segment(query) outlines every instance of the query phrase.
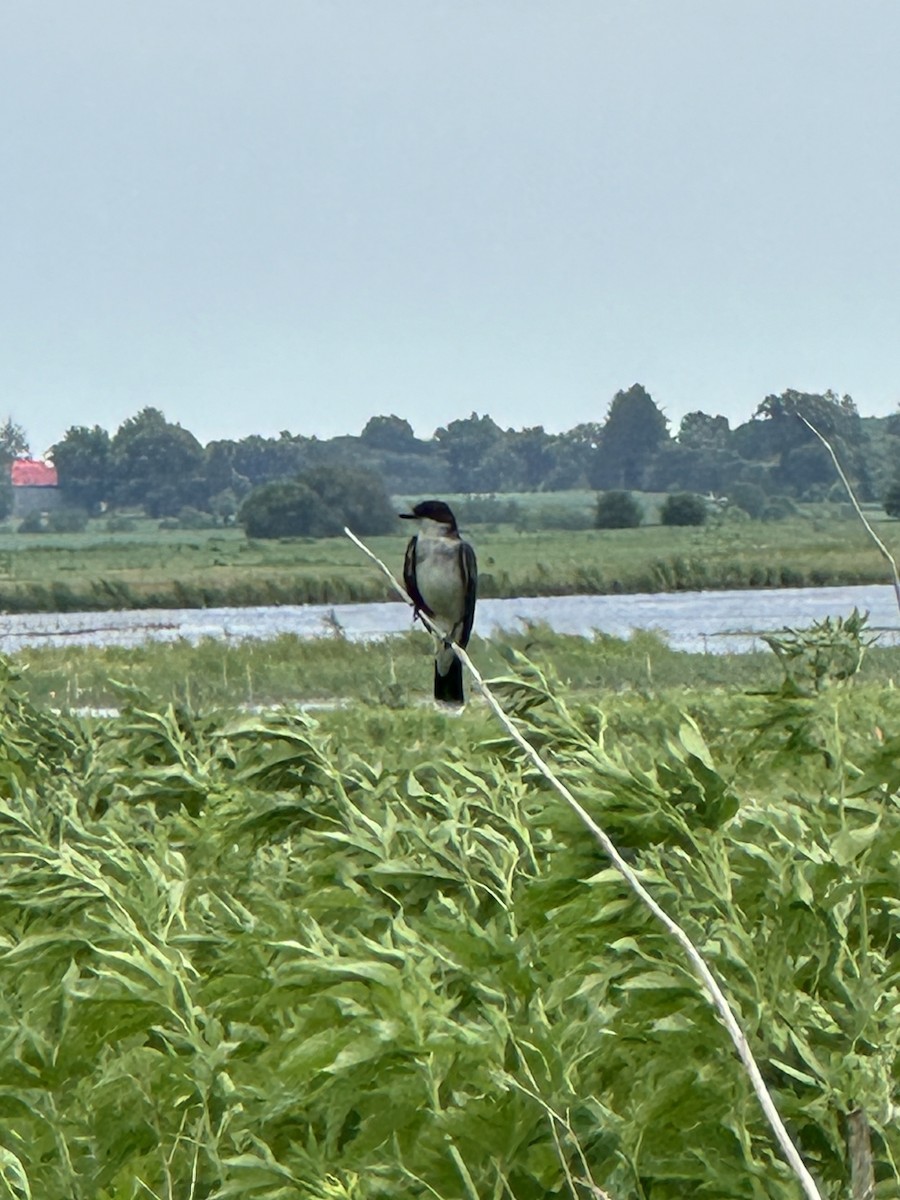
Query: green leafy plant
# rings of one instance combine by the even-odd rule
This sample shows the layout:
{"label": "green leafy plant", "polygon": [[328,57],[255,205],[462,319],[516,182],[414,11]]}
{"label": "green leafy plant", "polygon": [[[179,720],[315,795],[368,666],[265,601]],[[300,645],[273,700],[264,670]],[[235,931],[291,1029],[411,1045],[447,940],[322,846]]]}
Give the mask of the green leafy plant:
{"label": "green leafy plant", "polygon": [[[119,716],[75,719],[34,707],[5,663],[0,680],[0,1191],[52,1200],[353,1198],[655,1200],[706,1194],[729,1200],[798,1197],[798,1188],[777,1155],[749,1084],[679,948],[651,919],[518,749],[473,705],[456,722],[421,707],[347,709],[329,714],[194,712],[185,704],[157,707],[133,689],[119,690]],[[716,968],[826,1200],[849,1194],[848,1126],[865,1118],[877,1197],[896,1194],[899,982],[896,931],[900,705],[892,689],[867,683],[800,696],[695,690],[664,699],[651,691],[582,701],[513,651],[498,689],[520,725],[589,810],[613,832],[646,887],[678,917]],[[820,736],[789,744],[798,704]]]}
{"label": "green leafy plant", "polygon": [[774,651],[785,674],[786,691],[801,695],[815,693],[853,678],[860,670],[866,650],[875,640],[875,635],[867,631],[868,615],[855,610],[847,617],[825,618],[801,629],[788,628],[779,633],[763,635],[762,639]]}

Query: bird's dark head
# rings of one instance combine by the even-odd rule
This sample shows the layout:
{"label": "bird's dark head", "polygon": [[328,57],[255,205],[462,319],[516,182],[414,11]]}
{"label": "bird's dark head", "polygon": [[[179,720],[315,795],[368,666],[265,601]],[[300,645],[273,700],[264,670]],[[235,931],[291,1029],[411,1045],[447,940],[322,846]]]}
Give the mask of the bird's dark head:
{"label": "bird's dark head", "polygon": [[421,502],[414,507],[411,512],[398,514],[402,519],[418,521],[421,526],[426,522],[445,527],[449,530],[455,532],[457,528],[456,520],[452,511],[444,501],[431,499]]}

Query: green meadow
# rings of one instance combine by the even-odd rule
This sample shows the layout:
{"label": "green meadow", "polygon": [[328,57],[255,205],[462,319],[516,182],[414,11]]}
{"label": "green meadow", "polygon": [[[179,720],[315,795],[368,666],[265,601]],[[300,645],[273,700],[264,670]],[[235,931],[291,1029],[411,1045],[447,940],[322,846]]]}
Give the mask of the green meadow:
{"label": "green meadow", "polygon": [[[11,659],[22,672],[21,685],[34,703],[65,709],[117,707],[134,689],[157,705],[176,703],[203,710],[213,707],[330,704],[347,701],[375,708],[408,709],[430,699],[432,641],[422,630],[371,642],[357,643],[338,637],[306,639],[291,635],[239,642],[205,639],[195,646],[183,640],[172,644],[149,643],[131,648],[58,647],[21,649]],[[578,694],[692,686],[765,688],[775,683],[779,670],[771,652],[743,655],[688,654],[674,651],[656,634],[636,632],[628,641],[599,634],[591,638],[560,635],[541,625],[496,640],[474,637],[469,649],[483,674],[500,674],[510,651],[522,652]],[[885,650],[878,678],[886,678],[899,655]]]}
{"label": "green meadow", "polygon": [[[885,564],[848,505],[811,505],[786,521],[767,523],[716,516],[700,528],[669,528],[652,523],[633,530],[601,531],[583,527],[590,518],[592,498],[586,493],[499,497],[492,504],[481,501],[474,511],[482,519],[462,524],[478,550],[481,596],[541,595],[868,583],[885,581]],[[93,522],[83,534],[0,534],[0,612],[53,611],[303,603],[336,603],[385,599],[390,593],[385,582],[347,538],[249,541],[239,529],[170,530],[139,518],[127,532],[109,533],[104,522]],[[371,548],[399,574],[407,532],[398,520],[396,535],[371,539]],[[894,551],[900,554],[900,524],[880,520],[879,531]],[[510,501],[517,505],[515,521],[496,520]],[[655,511],[653,497],[646,499],[649,520]],[[464,516],[467,498],[457,498]]]}

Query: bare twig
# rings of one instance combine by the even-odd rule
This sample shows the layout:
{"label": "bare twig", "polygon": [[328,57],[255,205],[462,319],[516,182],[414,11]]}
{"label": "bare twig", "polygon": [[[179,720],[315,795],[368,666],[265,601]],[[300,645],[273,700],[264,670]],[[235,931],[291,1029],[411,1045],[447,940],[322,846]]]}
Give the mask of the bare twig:
{"label": "bare twig", "polygon": [[[722,989],[705,960],[683,928],[657,903],[605,832],[556,775],[505,712],[465,650],[454,643],[449,644],[468,671],[475,685],[499,720],[540,773],[557,792],[602,847],[612,864],[635,894],[662,924],[683,949],[725,1028],[746,1071],[765,1115],[785,1158],[797,1176],[807,1200],[822,1200],[821,1194],[792,1141],[765,1083],[756,1060]],[[348,529],[344,532],[383,572],[395,590],[413,608],[413,602],[388,567]],[[424,624],[435,634],[439,633],[424,614],[418,613]]]}
{"label": "bare twig", "polygon": [[805,417],[798,413],[798,418],[806,425],[825,447],[831,458],[853,506],[863,525],[882,555],[887,561],[891,567],[895,597],[900,609],[900,577],[895,559],[875,531],[865,516],[833,448],[827,438]]}
{"label": "bare twig", "polygon": [[410,607],[414,607],[414,603],[403,586],[397,579],[383,561],[376,556],[348,527],[344,527],[344,532],[357,547],[381,570],[397,593]]}

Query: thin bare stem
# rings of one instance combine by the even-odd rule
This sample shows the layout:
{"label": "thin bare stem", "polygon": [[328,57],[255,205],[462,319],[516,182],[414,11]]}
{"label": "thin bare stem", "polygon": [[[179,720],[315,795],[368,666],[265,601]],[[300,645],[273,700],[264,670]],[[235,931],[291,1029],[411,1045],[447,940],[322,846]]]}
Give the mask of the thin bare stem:
{"label": "thin bare stem", "polygon": [[833,448],[827,438],[805,417],[798,413],[799,419],[806,425],[825,447],[831,458],[853,506],[863,525],[882,555],[890,565],[892,573],[895,597],[900,610],[900,576],[896,561],[886,546],[877,534],[865,516]]}
{"label": "thin bare stem", "polygon": [[344,527],[344,532],[357,547],[381,570],[397,593],[410,607],[414,607],[414,603],[403,586],[381,559],[376,556],[348,527]]}
{"label": "thin bare stem", "polygon": [[[555,774],[502,708],[466,651],[454,643],[449,643],[468,671],[476,687],[507,731],[538,770],[600,844],[614,867],[637,896],[682,947],[725,1028],[746,1071],[765,1115],[785,1158],[797,1176],[808,1200],[822,1200],[822,1196],[790,1137],[766,1085],[751,1049],[722,989],[705,960],[685,931],[654,899],[606,833]],[[344,533],[381,569],[396,591],[414,608],[413,602],[388,567],[347,528]],[[437,632],[424,614],[418,613],[423,622],[433,633]]]}

